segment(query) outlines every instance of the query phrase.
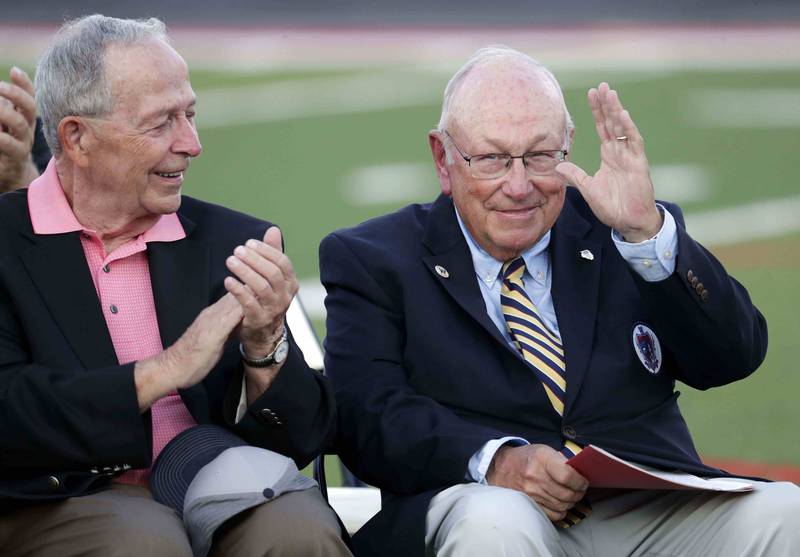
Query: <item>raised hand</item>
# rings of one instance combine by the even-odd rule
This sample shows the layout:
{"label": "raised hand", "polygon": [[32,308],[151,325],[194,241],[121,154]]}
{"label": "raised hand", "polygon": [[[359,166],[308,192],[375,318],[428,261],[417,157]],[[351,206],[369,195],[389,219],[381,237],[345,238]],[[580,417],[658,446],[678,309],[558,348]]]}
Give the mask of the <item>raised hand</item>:
{"label": "raised hand", "polygon": [[31,158],[31,152],[34,136],[36,113],[33,85],[26,73],[15,66],[10,73],[11,82],[0,81],[0,191],[6,191],[25,186],[38,175]]}
{"label": "raised hand", "polygon": [[581,168],[569,161],[559,164],[555,170],[577,188],[599,220],[617,231],[629,242],[641,242],[654,236],[661,229],[662,217],[656,206],[652,182],[642,136],[629,114],[622,105],[616,92],[604,82],[588,91],[588,100],[592,111],[601,145],[601,164],[594,176],[590,176]]}
{"label": "raised hand", "polygon": [[546,445],[526,445],[517,447],[503,446],[495,454],[486,478],[490,485],[509,488],[524,492],[535,501],[552,522],[565,518],[567,511],[582,499],[588,488],[588,481],[570,466],[566,462],[565,456]]}

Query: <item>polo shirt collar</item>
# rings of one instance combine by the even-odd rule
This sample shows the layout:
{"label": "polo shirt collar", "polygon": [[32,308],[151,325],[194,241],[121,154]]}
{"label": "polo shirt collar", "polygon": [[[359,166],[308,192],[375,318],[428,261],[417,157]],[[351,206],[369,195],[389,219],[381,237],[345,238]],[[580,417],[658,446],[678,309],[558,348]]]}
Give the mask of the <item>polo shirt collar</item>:
{"label": "polo shirt collar", "polygon": [[[72,209],[69,204],[57,174],[55,159],[51,159],[46,169],[42,175],[31,183],[28,189],[28,200],[29,212],[33,228],[35,234],[59,234],[80,231],[94,234],[94,232],[85,228],[76,218]],[[146,243],[151,241],[168,242],[179,240],[186,237],[185,231],[176,213],[162,215],[153,226],[141,235],[141,241]]]}

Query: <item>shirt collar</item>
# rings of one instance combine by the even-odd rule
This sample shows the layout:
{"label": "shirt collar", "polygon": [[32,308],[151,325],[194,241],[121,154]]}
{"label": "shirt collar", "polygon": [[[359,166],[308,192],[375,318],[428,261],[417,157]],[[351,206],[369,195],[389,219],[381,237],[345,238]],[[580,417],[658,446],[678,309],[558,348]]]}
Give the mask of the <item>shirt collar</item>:
{"label": "shirt collar", "polygon": [[[59,234],[78,231],[94,232],[85,228],[76,218],[69,204],[57,174],[55,159],[51,159],[46,169],[42,175],[31,183],[28,189],[28,200],[29,212],[34,232],[38,234]],[[159,220],[141,236],[141,241],[146,242],[156,241],[167,242],[183,239],[186,235],[182,225],[176,213],[171,213],[161,216]]]}
{"label": "shirt collar", "polygon": [[[473,265],[479,280],[486,283],[488,287],[492,288],[499,275],[504,262],[496,260],[479,245],[470,234],[456,208],[456,214],[459,225],[468,245],[473,261]],[[547,255],[551,234],[549,229],[540,240],[521,254],[526,264],[526,273],[532,276],[534,280],[546,286],[546,278],[549,271],[549,259]],[[530,269],[541,268],[543,276],[535,276],[531,274]]]}

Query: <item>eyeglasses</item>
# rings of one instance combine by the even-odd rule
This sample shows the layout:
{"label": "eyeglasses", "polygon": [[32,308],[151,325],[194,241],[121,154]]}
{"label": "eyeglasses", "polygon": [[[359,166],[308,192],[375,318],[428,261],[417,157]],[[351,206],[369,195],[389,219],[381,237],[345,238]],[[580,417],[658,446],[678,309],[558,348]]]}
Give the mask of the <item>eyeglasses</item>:
{"label": "eyeglasses", "polygon": [[443,130],[463,159],[468,163],[472,176],[477,179],[495,179],[504,176],[510,169],[514,159],[521,159],[526,170],[528,176],[544,176],[551,175],[559,163],[567,159],[568,150],[548,150],[528,152],[518,156],[499,153],[492,153],[468,156],[464,154],[447,130]]}

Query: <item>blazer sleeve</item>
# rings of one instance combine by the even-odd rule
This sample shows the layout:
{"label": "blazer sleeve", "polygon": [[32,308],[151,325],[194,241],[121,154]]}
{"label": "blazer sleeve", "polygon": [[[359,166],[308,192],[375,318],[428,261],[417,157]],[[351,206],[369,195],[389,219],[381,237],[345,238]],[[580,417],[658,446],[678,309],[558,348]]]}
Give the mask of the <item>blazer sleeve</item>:
{"label": "blazer sleeve", "polygon": [[289,332],[290,351],[284,364],[274,381],[264,393],[250,405],[240,421],[235,423],[236,409],[240,400],[243,369],[238,357],[238,348],[231,365],[235,366],[234,380],[230,382],[225,403],[225,419],[228,425],[248,443],[275,451],[294,459],[299,468],[304,467],[331,445],[336,429],[336,408],[332,390],[327,378],[307,365],[301,351]]}
{"label": "blazer sleeve", "polygon": [[766,356],[768,337],[766,320],[752,302],[746,289],[726,272],[723,266],[714,256],[687,233],[682,212],[676,204],[664,204],[676,220],[678,239],[678,252],[675,272],[665,280],[647,283],[633,271],[634,279],[644,299],[653,304],[652,315],[676,363],[674,377],[695,388],[705,389],[726,384],[748,376],[758,368]]}
{"label": "blazer sleeve", "polygon": [[150,449],[149,429],[138,409],[133,374],[133,364],[110,366],[91,370],[82,369],[77,362],[70,362],[66,349],[64,366],[56,367],[32,361],[28,340],[24,337],[11,301],[5,289],[0,289],[0,469],[32,470],[87,469],[99,466],[120,466],[143,467],[150,463]]}
{"label": "blazer sleeve", "polygon": [[393,493],[410,494],[465,482],[469,458],[488,440],[505,436],[507,432],[462,418],[453,409],[417,392],[409,382],[406,368],[425,358],[425,354],[406,354],[406,336],[415,325],[404,320],[402,293],[387,285],[369,265],[371,257],[357,255],[340,235],[333,234],[324,239],[320,247],[321,280],[326,289],[327,328],[325,364],[335,390],[338,415],[338,451],[346,465],[363,480]]}

